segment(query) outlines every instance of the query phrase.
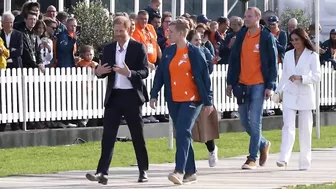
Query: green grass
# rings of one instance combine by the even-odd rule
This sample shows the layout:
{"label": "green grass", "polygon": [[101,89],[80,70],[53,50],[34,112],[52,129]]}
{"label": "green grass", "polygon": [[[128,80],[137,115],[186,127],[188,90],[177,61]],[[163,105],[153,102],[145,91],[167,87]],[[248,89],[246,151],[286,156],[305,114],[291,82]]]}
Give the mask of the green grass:
{"label": "green grass", "polygon": [[286,189],[336,189],[336,184],[325,184],[323,185],[315,185],[305,186],[289,187]]}
{"label": "green grass", "polygon": [[[37,174],[48,173],[72,170],[92,170],[96,169],[100,154],[100,142],[85,143],[87,144],[67,146],[45,147],[32,147],[26,148],[4,149],[0,149],[0,176],[23,174]],[[229,133],[222,134],[220,139],[216,140],[216,144],[219,148],[219,154],[220,158],[229,157],[247,154],[249,138],[246,133]],[[175,150],[168,150],[168,139],[151,139],[147,140],[147,145],[150,163],[162,163],[173,162]],[[112,162],[112,166],[129,166],[136,163],[132,142],[122,143],[117,142],[116,145]],[[330,126],[328,127],[321,127],[321,140],[315,139],[315,131],[313,135],[313,148],[327,148],[336,146],[336,126]],[[263,132],[265,137],[272,142],[271,153],[279,152],[281,141],[281,130]],[[208,153],[204,144],[196,143],[194,145],[197,160],[207,159]],[[298,152],[298,139],[293,150]]]}

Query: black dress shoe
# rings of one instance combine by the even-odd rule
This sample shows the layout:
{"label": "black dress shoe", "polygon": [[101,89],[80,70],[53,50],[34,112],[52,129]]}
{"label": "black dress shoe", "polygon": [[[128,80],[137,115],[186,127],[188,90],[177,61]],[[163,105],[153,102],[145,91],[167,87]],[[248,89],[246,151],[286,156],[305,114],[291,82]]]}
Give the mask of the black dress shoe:
{"label": "black dress shoe", "polygon": [[140,171],[138,182],[148,182],[148,178],[147,173],[146,171]]}
{"label": "black dress shoe", "polygon": [[93,175],[88,173],[87,175],[86,173],[86,178],[91,181],[97,181],[95,182],[99,181],[97,182],[104,185],[107,185],[108,179],[106,176],[100,173]]}

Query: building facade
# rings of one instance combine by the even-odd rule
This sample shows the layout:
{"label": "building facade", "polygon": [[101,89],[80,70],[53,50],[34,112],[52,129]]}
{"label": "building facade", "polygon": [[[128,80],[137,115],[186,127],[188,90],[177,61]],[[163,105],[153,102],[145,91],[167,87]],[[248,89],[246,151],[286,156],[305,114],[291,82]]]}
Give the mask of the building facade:
{"label": "building facade", "polygon": [[[215,19],[220,16],[223,16],[224,8],[224,0],[184,0],[185,7],[184,12],[198,15],[202,13],[202,3],[206,2],[206,9],[205,11],[207,16],[212,19]],[[135,0],[114,0],[115,4],[114,7],[116,12],[134,12]],[[238,0],[228,0],[228,10],[232,9],[228,16],[235,15],[242,16],[242,3]],[[255,6],[259,7],[262,11],[266,10],[271,7],[266,8],[268,2],[272,2],[275,0],[249,0],[249,6]],[[54,7],[59,7],[59,0],[37,0],[41,5],[41,11],[44,12],[50,4],[56,6]],[[20,10],[22,5],[27,0],[3,0],[11,3],[11,10]],[[78,0],[62,0],[64,6],[64,10],[71,10],[72,6],[74,6]],[[162,11],[172,11],[172,0],[163,0]],[[136,0],[139,1],[139,8],[142,9],[146,7],[149,1],[150,0]],[[181,12],[180,9],[181,0],[176,0],[176,15],[180,15]],[[103,4],[109,9],[111,0],[102,0]],[[0,6],[0,13],[4,12],[4,3],[5,2],[1,1]]]}

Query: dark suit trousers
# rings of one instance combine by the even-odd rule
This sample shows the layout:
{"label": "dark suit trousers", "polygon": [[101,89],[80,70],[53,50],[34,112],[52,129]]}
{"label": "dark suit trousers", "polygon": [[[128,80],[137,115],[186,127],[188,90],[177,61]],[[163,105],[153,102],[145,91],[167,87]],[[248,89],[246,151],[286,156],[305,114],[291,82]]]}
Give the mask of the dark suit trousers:
{"label": "dark suit trousers", "polygon": [[108,176],[108,170],[112,159],[114,148],[119,126],[120,126],[121,117],[124,116],[127,122],[130,132],[136,156],[138,165],[139,171],[148,171],[148,156],[144,137],[143,132],[142,109],[142,105],[139,104],[139,101],[135,91],[133,89],[127,90],[117,89],[113,90],[107,105],[105,108],[104,117],[104,121],[103,128],[104,126],[102,141],[102,151],[98,166],[96,173],[101,173]]}

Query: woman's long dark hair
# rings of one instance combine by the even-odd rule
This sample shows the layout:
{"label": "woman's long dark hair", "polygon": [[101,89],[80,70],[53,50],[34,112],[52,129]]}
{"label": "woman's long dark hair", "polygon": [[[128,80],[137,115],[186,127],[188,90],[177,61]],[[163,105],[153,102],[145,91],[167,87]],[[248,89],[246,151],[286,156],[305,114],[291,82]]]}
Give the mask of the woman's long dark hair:
{"label": "woman's long dark hair", "polygon": [[303,42],[305,47],[310,50],[314,52],[316,52],[316,49],[313,43],[310,39],[307,33],[304,29],[300,28],[296,28],[298,29],[293,30],[290,35],[290,39],[292,42],[292,38],[291,38],[293,34],[297,35]]}

